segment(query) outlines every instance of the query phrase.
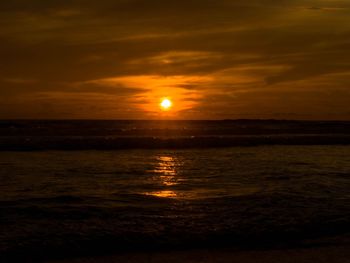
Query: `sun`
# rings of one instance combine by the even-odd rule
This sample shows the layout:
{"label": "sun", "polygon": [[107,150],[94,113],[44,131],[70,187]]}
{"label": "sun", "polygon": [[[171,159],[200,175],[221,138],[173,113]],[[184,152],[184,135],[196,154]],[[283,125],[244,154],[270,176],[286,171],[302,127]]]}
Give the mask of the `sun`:
{"label": "sun", "polygon": [[171,100],[167,98],[163,98],[161,101],[160,105],[161,109],[165,111],[169,110],[172,106],[172,102]]}

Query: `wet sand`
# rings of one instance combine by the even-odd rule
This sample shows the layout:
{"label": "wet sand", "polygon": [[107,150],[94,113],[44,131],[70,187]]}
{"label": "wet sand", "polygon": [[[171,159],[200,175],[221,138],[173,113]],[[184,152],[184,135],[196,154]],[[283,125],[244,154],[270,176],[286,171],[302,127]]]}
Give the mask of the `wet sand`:
{"label": "wet sand", "polygon": [[186,263],[200,262],[205,263],[224,263],[228,262],[251,263],[337,263],[346,263],[350,262],[350,245],[346,245],[342,246],[332,246],[312,248],[299,248],[287,249],[265,250],[248,250],[240,251],[229,249],[212,249],[206,250],[202,249],[174,251],[150,252],[126,253],[110,256],[92,257],[55,261],[49,261],[49,263],[89,263],[112,262],[128,262],[132,263],[136,262],[159,263],[173,263],[177,262]]}

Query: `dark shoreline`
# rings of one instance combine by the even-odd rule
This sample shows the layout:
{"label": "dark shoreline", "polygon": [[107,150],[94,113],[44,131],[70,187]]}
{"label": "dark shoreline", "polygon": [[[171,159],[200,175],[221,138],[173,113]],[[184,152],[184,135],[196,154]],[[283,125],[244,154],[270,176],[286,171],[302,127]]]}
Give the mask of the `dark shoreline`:
{"label": "dark shoreline", "polygon": [[309,248],[287,248],[283,249],[249,250],[238,250],[227,248],[194,249],[190,250],[180,250],[160,251],[146,252],[124,253],[102,256],[84,257],[70,258],[58,260],[46,261],[49,263],[93,263],[108,262],[151,263],[161,263],[165,262],[172,263],[178,263],[176,262],[187,263],[199,262],[206,263],[230,263],[234,262],[247,263],[292,263],[290,262],[307,263],[315,262],[322,263],[346,263],[350,261],[350,245],[341,245],[339,246],[324,246]]}
{"label": "dark shoreline", "polygon": [[290,250],[321,250],[326,248],[350,247],[350,236],[346,234],[338,236],[330,236],[321,238],[300,240],[256,240],[252,242],[252,240],[243,240],[232,243],[227,240],[223,240],[218,242],[202,242],[178,243],[162,245],[150,241],[142,244],[134,244],[133,246],[119,242],[117,237],[106,240],[102,243],[98,241],[90,244],[80,244],[68,245],[57,247],[46,247],[42,244],[35,247],[19,249],[6,252],[0,255],[1,262],[63,262],[80,259],[93,259],[98,260],[104,257],[122,257],[126,255],[148,254],[191,253],[194,251],[229,251],[232,253],[249,253],[253,251],[258,252],[280,251],[282,252]]}

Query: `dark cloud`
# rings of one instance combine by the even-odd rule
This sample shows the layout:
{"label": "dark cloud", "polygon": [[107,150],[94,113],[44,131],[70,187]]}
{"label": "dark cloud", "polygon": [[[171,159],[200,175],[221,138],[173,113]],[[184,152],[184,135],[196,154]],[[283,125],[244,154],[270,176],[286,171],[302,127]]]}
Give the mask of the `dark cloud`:
{"label": "dark cloud", "polygon": [[[65,116],[69,113],[88,117],[97,110],[97,103],[120,97],[131,98],[118,106],[107,102],[98,110],[105,119],[109,112],[115,114],[109,118],[142,115],[137,104],[146,103],[151,89],[157,89],[154,94],[161,94],[162,84],[165,91],[171,86],[172,91],[181,90],[182,101],[197,101],[192,108],[181,109],[181,113],[192,118],[205,118],[206,114],[216,118],[244,115],[251,116],[284,116],[301,116],[305,118],[350,118],[347,104],[343,103],[350,81],[350,54],[349,50],[350,32],[349,2],[344,0],[333,1],[329,0],[310,1],[304,0],[248,0],[243,2],[224,0],[217,1],[205,0],[170,1],[156,0],[106,0],[102,1],[82,0],[65,1],[14,0],[0,2],[0,96],[13,103],[2,104],[2,117],[13,116],[22,117],[20,103],[34,110],[26,112],[26,116],[39,117],[43,115],[37,105],[51,105],[45,116],[51,112],[53,117]],[[196,92],[196,97],[184,98],[184,90]],[[303,112],[296,111],[295,106],[303,108]],[[79,100],[79,96],[86,96],[86,100]],[[335,113],[330,108],[337,104]],[[166,77],[174,78],[168,84]],[[98,100],[88,94],[97,94]]]}

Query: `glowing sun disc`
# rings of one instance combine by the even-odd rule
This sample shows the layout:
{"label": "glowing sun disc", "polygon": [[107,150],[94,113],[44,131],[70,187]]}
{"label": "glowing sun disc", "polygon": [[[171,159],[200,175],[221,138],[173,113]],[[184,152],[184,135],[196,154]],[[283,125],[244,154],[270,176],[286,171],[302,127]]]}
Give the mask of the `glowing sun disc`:
{"label": "glowing sun disc", "polygon": [[171,108],[172,104],[171,100],[170,100],[166,98],[162,99],[162,100],[160,104],[160,107],[164,110],[169,110]]}

